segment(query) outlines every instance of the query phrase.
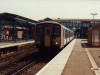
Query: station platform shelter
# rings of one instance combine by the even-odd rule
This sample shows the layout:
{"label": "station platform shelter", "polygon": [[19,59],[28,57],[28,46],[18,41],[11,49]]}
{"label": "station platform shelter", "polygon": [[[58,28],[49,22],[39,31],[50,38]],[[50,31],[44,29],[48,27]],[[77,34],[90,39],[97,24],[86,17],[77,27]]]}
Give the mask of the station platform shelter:
{"label": "station platform shelter", "polygon": [[1,42],[5,41],[3,42],[8,41],[15,41],[16,42],[18,40],[26,40],[27,41],[29,39],[34,39],[35,38],[34,33],[35,35],[35,24],[39,22],[36,21],[25,17],[23,17],[19,15],[8,13],[0,13],[0,42]]}

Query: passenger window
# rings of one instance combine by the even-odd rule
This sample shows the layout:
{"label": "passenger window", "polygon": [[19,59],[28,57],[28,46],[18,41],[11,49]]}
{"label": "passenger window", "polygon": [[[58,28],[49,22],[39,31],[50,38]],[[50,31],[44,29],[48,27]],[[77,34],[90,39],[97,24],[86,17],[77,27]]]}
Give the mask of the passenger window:
{"label": "passenger window", "polygon": [[37,25],[36,28],[36,34],[37,36],[41,36],[43,33],[42,34],[43,30],[41,25]]}
{"label": "passenger window", "polygon": [[38,26],[37,31],[37,35],[42,35],[42,28],[41,27],[39,28]]}
{"label": "passenger window", "polygon": [[50,35],[50,29],[46,29],[46,34],[47,36]]}
{"label": "passenger window", "polygon": [[54,36],[56,37],[60,36],[60,26],[56,26],[55,24],[54,28],[53,33],[54,31]]}

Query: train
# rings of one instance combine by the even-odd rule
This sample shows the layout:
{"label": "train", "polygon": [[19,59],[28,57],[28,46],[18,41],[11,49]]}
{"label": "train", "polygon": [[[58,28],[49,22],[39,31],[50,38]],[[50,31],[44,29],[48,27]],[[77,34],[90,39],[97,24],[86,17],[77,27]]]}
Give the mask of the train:
{"label": "train", "polygon": [[37,23],[35,27],[35,43],[37,48],[42,49],[55,49],[53,48],[61,49],[62,48],[73,39],[74,39],[74,32],[66,27],[62,25],[59,23],[51,21],[45,21],[43,22]]}

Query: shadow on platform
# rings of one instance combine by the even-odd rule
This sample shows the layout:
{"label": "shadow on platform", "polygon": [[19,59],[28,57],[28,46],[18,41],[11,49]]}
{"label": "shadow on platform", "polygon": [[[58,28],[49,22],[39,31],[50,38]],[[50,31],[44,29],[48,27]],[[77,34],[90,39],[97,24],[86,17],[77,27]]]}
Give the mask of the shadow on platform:
{"label": "shadow on platform", "polygon": [[91,46],[87,43],[81,43],[82,48],[100,48],[100,47],[93,47]]}

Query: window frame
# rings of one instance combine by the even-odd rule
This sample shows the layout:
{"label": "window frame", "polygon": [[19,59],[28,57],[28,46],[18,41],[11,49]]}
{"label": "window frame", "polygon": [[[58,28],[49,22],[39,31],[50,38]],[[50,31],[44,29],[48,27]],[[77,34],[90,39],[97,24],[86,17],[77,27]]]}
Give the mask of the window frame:
{"label": "window frame", "polygon": [[[56,24],[54,24],[53,27],[53,36],[56,37],[60,37],[61,35],[61,26]],[[54,35],[55,27],[56,26],[58,26],[60,31],[59,30],[59,35]]]}
{"label": "window frame", "polygon": [[[36,36],[42,36],[43,35],[43,26],[42,25],[36,25]],[[42,30],[41,35],[38,35],[38,32],[37,31],[38,31],[38,28],[40,28]],[[40,26],[40,27],[39,27]]]}

